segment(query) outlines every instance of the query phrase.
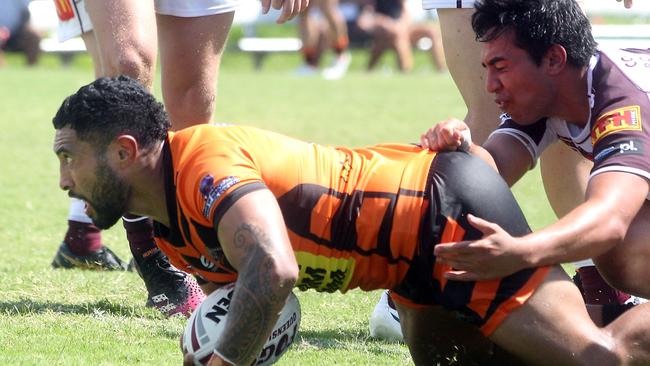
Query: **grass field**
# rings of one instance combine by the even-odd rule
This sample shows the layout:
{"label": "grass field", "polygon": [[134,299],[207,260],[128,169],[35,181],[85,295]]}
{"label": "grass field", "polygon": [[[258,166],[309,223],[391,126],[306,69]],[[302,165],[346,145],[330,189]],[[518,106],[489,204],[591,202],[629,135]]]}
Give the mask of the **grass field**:
{"label": "grass field", "polygon": [[[67,195],[58,189],[57,161],[52,151],[53,130],[51,118],[64,97],[92,79],[89,59],[81,57],[71,68],[61,68],[56,59],[46,59],[39,68],[25,69],[16,58],[10,58],[9,67],[0,70],[0,187],[2,194],[0,216],[0,365],[123,365],[180,365],[178,338],[185,322],[180,319],[165,319],[155,311],[144,307],[146,289],[135,273],[99,273],[50,269],[50,261],[64,234],[68,207]],[[423,56],[419,56],[416,71],[410,75],[362,72],[363,56],[356,54],[354,68],[342,81],[328,82],[317,78],[299,79],[290,74],[299,61],[296,56],[271,56],[262,72],[253,72],[249,57],[229,53],[224,58],[215,120],[260,126],[319,143],[359,146],[383,142],[412,142],[435,121],[452,116],[463,117],[465,109],[449,75],[434,75]],[[367,319],[380,293],[352,291],[348,294],[321,295],[314,292],[298,292],[303,314],[299,340],[279,363],[285,365],[402,365],[411,363],[406,346],[369,339]],[[535,170],[514,189],[533,228],[548,224],[553,219]],[[128,258],[128,250],[121,224],[104,234],[104,241],[123,257]]]}

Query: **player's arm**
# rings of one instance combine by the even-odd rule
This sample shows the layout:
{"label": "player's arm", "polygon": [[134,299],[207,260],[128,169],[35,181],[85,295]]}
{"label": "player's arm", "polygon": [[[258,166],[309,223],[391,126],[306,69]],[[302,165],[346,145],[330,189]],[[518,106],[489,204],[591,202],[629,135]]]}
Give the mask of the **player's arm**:
{"label": "player's arm", "polygon": [[622,242],[632,221],[644,203],[650,189],[648,183],[645,178],[631,173],[611,171],[599,174],[592,178],[587,186],[586,201],[551,226],[522,238],[522,242],[530,248],[530,265],[541,265],[580,260],[599,256]]}
{"label": "player's arm", "polygon": [[497,170],[510,187],[517,182],[526,172],[532,168],[534,162],[530,154],[523,144],[518,141],[515,137],[505,134],[492,134],[483,145],[484,150],[491,158]]}
{"label": "player's arm", "polygon": [[281,212],[274,196],[266,188],[248,193],[236,201],[225,213],[216,227],[222,248],[229,262],[239,273],[224,332],[216,346],[215,353],[210,364],[219,365],[222,359],[235,364],[250,365],[255,359],[269,335],[298,277],[298,266],[288,236]]}
{"label": "player's arm", "polygon": [[451,118],[441,122],[432,127],[421,135],[420,141],[421,145],[435,151],[451,151],[459,149],[463,149],[480,158],[497,170],[510,186],[522,177],[534,165],[530,154],[523,144],[513,137],[506,134],[494,134],[481,146],[472,143],[468,125],[463,121]]}
{"label": "player's arm", "polygon": [[615,246],[621,244],[632,221],[644,203],[650,189],[647,181],[642,177],[629,173],[612,171],[596,175],[590,180],[587,190],[585,202],[553,224],[541,230],[519,238],[512,237],[497,225],[472,216],[467,217],[470,224],[483,233],[483,238],[478,241],[438,244],[433,251],[440,261],[449,265],[456,269],[445,274],[448,279],[471,281],[503,277],[524,268],[575,261],[599,256]]}

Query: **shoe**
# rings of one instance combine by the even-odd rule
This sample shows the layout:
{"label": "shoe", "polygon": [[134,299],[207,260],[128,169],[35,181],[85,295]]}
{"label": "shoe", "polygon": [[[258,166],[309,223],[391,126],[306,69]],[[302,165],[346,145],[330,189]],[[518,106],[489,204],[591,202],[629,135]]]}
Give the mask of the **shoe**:
{"label": "shoe", "polygon": [[298,68],[294,71],[294,75],[300,77],[306,77],[313,76],[318,74],[318,68],[314,66],[307,64],[303,64]]}
{"label": "shoe", "polygon": [[370,317],[369,322],[370,333],[371,337],[393,342],[402,341],[403,337],[398,313],[392,300],[389,295],[389,291],[387,290],[382,293],[379,301],[376,305]]}
{"label": "shoe", "polygon": [[192,276],[179,270],[170,264],[168,258],[161,252],[160,251],[143,259],[141,263],[136,260],[133,261],[136,270],[144,282],[148,292],[148,299],[145,306],[152,307],[157,309],[167,316],[181,315],[188,317],[192,312],[205,298],[203,291]]}
{"label": "shoe", "polygon": [[342,78],[346,73],[348,69],[351,62],[351,56],[349,52],[344,52],[335,57],[331,66],[323,70],[323,78],[330,80],[337,80]]}
{"label": "shoe", "polygon": [[51,264],[53,268],[59,268],[70,269],[75,268],[93,270],[126,270],[126,265],[118,256],[105,246],[103,246],[97,251],[88,255],[78,255],[73,253],[66,242],[62,242]]}

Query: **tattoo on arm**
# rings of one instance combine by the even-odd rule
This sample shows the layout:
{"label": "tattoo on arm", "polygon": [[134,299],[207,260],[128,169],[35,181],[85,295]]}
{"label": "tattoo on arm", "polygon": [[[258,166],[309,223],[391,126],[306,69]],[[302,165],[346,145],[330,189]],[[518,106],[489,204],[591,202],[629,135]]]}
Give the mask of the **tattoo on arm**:
{"label": "tattoo on arm", "polygon": [[271,253],[272,243],[264,230],[254,225],[246,224],[241,224],[237,229],[234,235],[234,247],[242,259],[236,290],[230,306],[224,335],[236,335],[236,337],[220,340],[216,349],[228,360],[237,364],[249,364],[253,362],[268,336],[269,331],[275,323],[277,316],[286,299],[286,291],[277,292],[282,286],[274,270],[274,261]]}

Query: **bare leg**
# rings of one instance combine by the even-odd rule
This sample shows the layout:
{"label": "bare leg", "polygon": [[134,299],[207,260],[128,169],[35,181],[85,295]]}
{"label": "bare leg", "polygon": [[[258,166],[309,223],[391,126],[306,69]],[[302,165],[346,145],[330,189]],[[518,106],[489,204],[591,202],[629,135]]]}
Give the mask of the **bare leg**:
{"label": "bare leg", "polygon": [[200,17],[186,18],[162,15],[158,15],[158,28],[159,32],[162,75],[162,88],[165,105],[170,116],[173,128],[177,130],[200,123],[208,123],[211,119],[215,109],[218,72],[221,58],[226,40],[232,23],[234,12]]}
{"label": "bare leg", "polygon": [[648,272],[650,260],[650,203],[646,202],[634,219],[627,232],[625,240],[622,244],[617,246],[606,253],[593,259],[599,271],[608,282],[614,287],[627,293],[645,298],[650,298],[650,284],[648,281]]}
{"label": "bare leg", "polygon": [[136,79],[149,88],[151,88],[155,68],[156,50],[156,33],[151,31],[156,27],[153,4],[151,0],[142,1],[116,0],[109,1],[101,0],[87,0],[85,4],[93,25],[97,51],[101,61],[102,76],[114,76],[122,74],[128,75]]}
{"label": "bare leg", "polygon": [[[510,314],[489,338],[498,345],[532,364],[545,365],[611,365],[620,364],[629,350],[623,335],[600,330],[593,323],[586,312],[585,305],[578,290],[558,265],[550,272],[545,281],[524,305]],[[647,342],[646,347],[650,346]]]}
{"label": "bare leg", "polygon": [[448,69],[468,109],[465,121],[471,129],[474,142],[481,145],[487,138],[490,132],[498,126],[500,111],[487,92],[485,86],[485,71],[480,65],[481,45],[475,39],[475,35],[471,27],[471,17],[474,9],[438,9],[443,47]]}
{"label": "bare leg", "polygon": [[492,342],[481,334],[476,327],[457,319],[449,312],[438,306],[433,306],[416,309],[395,304],[398,311],[404,339],[408,346],[413,360],[416,365],[454,364],[461,365],[478,365],[485,364],[490,357],[493,346]]}

